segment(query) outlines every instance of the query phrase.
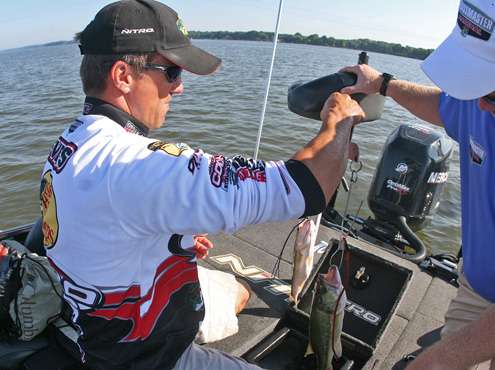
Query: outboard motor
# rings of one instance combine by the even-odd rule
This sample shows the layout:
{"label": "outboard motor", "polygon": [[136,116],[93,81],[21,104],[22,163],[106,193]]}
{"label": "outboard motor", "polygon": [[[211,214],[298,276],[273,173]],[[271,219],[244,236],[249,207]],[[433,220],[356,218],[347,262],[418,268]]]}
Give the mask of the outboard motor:
{"label": "outboard motor", "polygon": [[422,229],[428,222],[439,206],[441,193],[448,178],[449,160],[453,147],[453,142],[443,134],[424,125],[403,124],[394,131],[387,140],[375,173],[368,195],[368,204],[376,219],[365,221],[365,231],[377,237],[388,232],[387,225],[397,228],[401,235],[417,252],[409,258],[405,255],[404,257],[419,263],[426,255],[425,247],[418,237],[412,232]]}

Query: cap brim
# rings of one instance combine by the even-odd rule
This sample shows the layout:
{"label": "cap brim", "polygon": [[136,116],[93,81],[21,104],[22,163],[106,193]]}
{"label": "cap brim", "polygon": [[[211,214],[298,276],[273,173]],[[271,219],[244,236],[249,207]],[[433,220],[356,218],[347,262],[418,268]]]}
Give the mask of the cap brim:
{"label": "cap brim", "polygon": [[192,73],[200,75],[207,75],[212,73],[217,70],[221,63],[221,59],[199,48],[192,45],[179,48],[164,50],[160,50],[159,53],[177,65]]}
{"label": "cap brim", "polygon": [[465,100],[475,99],[483,96],[495,91],[495,64],[472,54],[457,43],[457,38],[462,36],[457,35],[455,30],[451,34],[421,65],[422,70],[438,87],[448,94],[458,99]]}

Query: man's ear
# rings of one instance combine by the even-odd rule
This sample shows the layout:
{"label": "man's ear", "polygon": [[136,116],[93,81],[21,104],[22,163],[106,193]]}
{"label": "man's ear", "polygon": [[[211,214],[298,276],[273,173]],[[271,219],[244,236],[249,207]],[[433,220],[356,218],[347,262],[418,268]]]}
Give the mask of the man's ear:
{"label": "man's ear", "polygon": [[123,61],[119,60],[113,64],[109,74],[109,83],[110,83],[123,94],[128,94],[131,90],[134,79],[134,72],[133,67]]}

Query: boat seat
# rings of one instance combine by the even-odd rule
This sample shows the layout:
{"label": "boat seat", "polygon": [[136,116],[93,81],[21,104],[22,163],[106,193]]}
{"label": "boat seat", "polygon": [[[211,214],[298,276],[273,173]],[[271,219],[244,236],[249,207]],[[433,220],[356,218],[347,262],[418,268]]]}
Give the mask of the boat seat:
{"label": "boat seat", "polygon": [[42,221],[41,216],[33,225],[26,238],[24,244],[26,248],[32,252],[36,253],[41,256],[46,256],[46,251],[43,245]]}
{"label": "boat seat", "polygon": [[0,365],[1,369],[11,370],[19,368],[29,356],[49,346],[48,339],[44,335],[40,335],[30,341],[11,340],[7,341],[0,341]]}

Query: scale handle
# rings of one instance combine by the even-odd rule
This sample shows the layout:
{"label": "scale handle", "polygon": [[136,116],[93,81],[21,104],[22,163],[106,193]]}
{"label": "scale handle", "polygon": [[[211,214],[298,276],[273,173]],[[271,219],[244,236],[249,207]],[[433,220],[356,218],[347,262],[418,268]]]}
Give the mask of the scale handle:
{"label": "scale handle", "polygon": [[365,51],[362,51],[359,55],[358,60],[358,64],[365,64],[367,65],[369,61],[369,57]]}

